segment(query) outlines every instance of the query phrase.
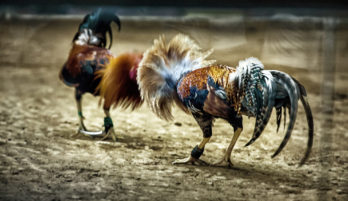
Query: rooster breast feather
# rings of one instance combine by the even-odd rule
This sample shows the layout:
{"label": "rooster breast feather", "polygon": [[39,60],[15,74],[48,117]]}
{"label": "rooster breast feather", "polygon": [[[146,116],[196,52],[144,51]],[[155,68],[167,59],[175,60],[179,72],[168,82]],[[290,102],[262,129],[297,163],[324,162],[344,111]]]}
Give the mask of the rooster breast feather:
{"label": "rooster breast feather", "polygon": [[95,93],[95,88],[98,83],[95,79],[95,73],[101,69],[105,68],[105,66],[113,56],[109,51],[104,48],[97,47],[84,45],[82,46],[78,45],[74,45],[70,51],[68,59],[60,72],[59,78],[67,85],[74,87],[79,87],[83,91],[88,92]]}

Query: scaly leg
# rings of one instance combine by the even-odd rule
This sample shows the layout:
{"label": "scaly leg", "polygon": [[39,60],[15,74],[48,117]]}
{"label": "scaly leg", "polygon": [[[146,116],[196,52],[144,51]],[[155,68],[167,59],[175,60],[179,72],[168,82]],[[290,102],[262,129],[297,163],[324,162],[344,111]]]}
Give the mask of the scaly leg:
{"label": "scaly leg", "polygon": [[231,158],[231,153],[243,129],[242,118],[243,117],[238,117],[237,114],[235,114],[228,120],[231,125],[233,126],[234,130],[233,138],[232,139],[227,149],[223,158],[223,159],[213,165],[221,166],[225,166],[232,167],[233,165],[230,158]]}
{"label": "scaly leg", "polygon": [[207,138],[203,138],[203,139],[200,144],[195,147],[194,148],[192,151],[190,156],[186,158],[182,159],[178,159],[173,162],[172,164],[194,164],[198,163],[200,165],[207,165],[209,164],[198,158],[203,154],[205,145],[210,139],[210,137]]}
{"label": "scaly leg", "polygon": [[116,142],[116,135],[113,127],[113,123],[111,118],[110,115],[109,108],[104,108],[104,112],[106,116],[104,119],[104,123],[105,129],[104,133],[107,134],[101,139],[104,140],[107,138],[107,137],[111,135],[111,136],[114,142],[115,140]]}
{"label": "scaly leg", "polygon": [[207,114],[201,115],[193,114],[197,122],[201,128],[203,132],[203,139],[200,144],[194,147],[189,157],[182,159],[175,160],[172,164],[196,164],[196,163],[200,165],[207,165],[209,164],[204,161],[198,158],[203,154],[205,145],[208,143],[212,135],[212,116],[211,116]]}
{"label": "scaly leg", "polygon": [[90,135],[86,135],[84,132],[88,130],[84,124],[84,119],[85,119],[82,113],[82,95],[83,93],[77,89],[75,89],[75,98],[77,106],[77,111],[79,119],[79,127],[75,135],[82,134],[86,136],[91,137]]}
{"label": "scaly leg", "polygon": [[77,132],[76,135],[81,134],[83,134],[85,136],[91,137],[100,135],[104,132],[100,131],[88,131],[85,125],[83,120],[85,119],[82,113],[82,95],[83,93],[77,89],[75,91],[75,98],[77,105],[77,109],[79,120],[79,127]]}
{"label": "scaly leg", "polygon": [[227,150],[226,151],[224,156],[223,159],[213,165],[221,166],[225,166],[232,167],[233,165],[230,158],[231,157],[231,153],[238,138],[239,138],[241,131],[242,133],[242,128],[239,128],[234,132],[233,137],[229,145]]}
{"label": "scaly leg", "polygon": [[77,105],[77,109],[79,120],[79,128],[78,133],[81,130],[85,130],[85,131],[87,130],[85,125],[84,124],[83,119],[84,121],[84,117],[82,113],[82,92],[80,92],[80,91],[76,89],[75,92],[75,98]]}

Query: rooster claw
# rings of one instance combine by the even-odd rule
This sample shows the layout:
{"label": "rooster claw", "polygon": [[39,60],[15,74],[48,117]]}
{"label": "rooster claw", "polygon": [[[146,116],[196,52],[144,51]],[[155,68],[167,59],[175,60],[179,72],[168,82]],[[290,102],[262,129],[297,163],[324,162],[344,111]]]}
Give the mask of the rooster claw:
{"label": "rooster claw", "polygon": [[187,157],[189,158],[179,159],[178,159],[171,163],[174,165],[177,164],[189,164],[196,165],[194,164],[203,165],[209,165],[208,163],[200,159],[193,158],[192,156]]}
{"label": "rooster claw", "polygon": [[232,168],[233,166],[233,165],[229,157],[224,157],[223,159],[217,162],[212,164],[212,166],[225,167]]}
{"label": "rooster claw", "polygon": [[105,134],[105,136],[100,140],[104,140],[107,139],[111,134],[111,136],[114,142],[115,141],[116,143],[116,134],[113,128],[114,127],[110,127],[106,133],[106,135],[104,130],[103,134]]}

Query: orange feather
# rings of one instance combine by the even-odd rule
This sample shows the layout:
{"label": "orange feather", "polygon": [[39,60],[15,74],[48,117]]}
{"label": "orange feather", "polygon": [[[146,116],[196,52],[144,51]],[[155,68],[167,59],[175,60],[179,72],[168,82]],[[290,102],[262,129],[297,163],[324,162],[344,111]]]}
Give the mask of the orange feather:
{"label": "orange feather", "polygon": [[97,88],[100,92],[101,102],[103,98],[104,104],[104,109],[109,109],[112,105],[113,107],[120,106],[126,108],[131,107],[132,111],[133,110],[141,105],[143,101],[142,101],[136,80],[136,74],[138,65],[142,58],[142,54],[136,53],[126,53],[108,60],[111,61],[106,66],[106,68],[101,70],[97,72],[97,77],[101,77],[101,81]]}

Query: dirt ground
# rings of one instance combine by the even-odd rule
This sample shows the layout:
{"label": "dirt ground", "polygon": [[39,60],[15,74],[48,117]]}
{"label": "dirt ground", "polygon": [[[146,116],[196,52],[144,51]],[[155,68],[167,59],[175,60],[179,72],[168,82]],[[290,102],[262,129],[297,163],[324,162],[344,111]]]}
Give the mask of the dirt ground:
{"label": "dirt ground", "polygon": [[[266,65],[266,68],[280,69],[291,74],[304,84],[308,91],[310,104],[314,115],[315,131],[314,144],[310,158],[303,167],[297,166],[304,153],[307,141],[307,126],[302,105],[299,109],[297,120],[291,139],[280,155],[273,159],[270,157],[279,145],[284,135],[283,127],[277,134],[274,114],[263,134],[252,146],[243,147],[250,138],[253,130],[254,119],[244,118],[244,130],[232,154],[233,168],[184,165],[171,165],[174,160],[188,156],[192,149],[201,139],[201,131],[192,117],[174,108],[175,121],[169,122],[160,120],[145,105],[136,111],[113,109],[112,114],[118,139],[116,143],[110,139],[103,141],[82,136],[75,136],[78,125],[73,89],[64,86],[58,79],[58,73],[68,54],[70,43],[79,23],[75,20],[1,20],[0,25],[0,195],[0,200],[319,200],[348,200],[348,148],[347,119],[348,111],[347,72],[339,72],[336,77],[336,91],[334,105],[333,128],[330,132],[331,143],[326,156],[321,154],[321,135],[328,134],[323,127],[323,111],[321,90],[322,76],[320,69],[298,69],[285,66]],[[112,50],[115,54],[127,51],[142,51],[151,45],[153,39],[160,34],[166,34],[168,39],[177,32],[196,33],[198,40],[209,34],[209,29],[186,26],[179,27],[138,22],[125,22],[121,33],[115,35],[114,46]],[[258,29],[246,27],[245,38],[247,44],[232,47],[229,51],[217,50],[212,57],[232,65],[236,64],[238,60],[250,56],[260,57],[263,35]],[[207,145],[202,159],[213,163],[221,158],[233,134],[233,129],[222,120],[217,120],[214,125],[212,140]],[[99,99],[90,95],[84,95],[83,108],[88,128],[92,130],[100,130],[103,123],[103,111],[98,105]],[[218,31],[223,36],[233,36],[233,30]],[[328,168],[322,165],[325,160],[329,162]],[[248,45],[256,48],[249,50]]]}

